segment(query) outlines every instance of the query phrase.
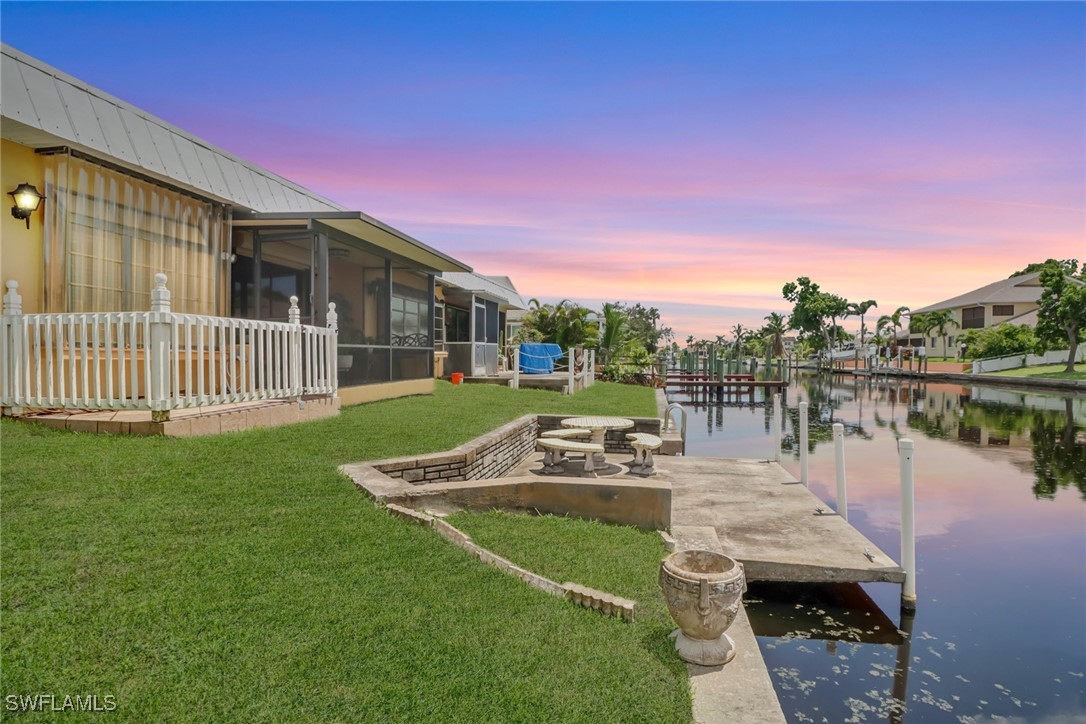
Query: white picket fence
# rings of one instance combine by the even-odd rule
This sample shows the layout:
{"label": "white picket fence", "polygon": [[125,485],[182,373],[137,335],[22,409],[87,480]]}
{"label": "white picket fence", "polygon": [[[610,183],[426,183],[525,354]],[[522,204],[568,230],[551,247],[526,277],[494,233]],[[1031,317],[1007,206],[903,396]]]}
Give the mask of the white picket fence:
{"label": "white picket fence", "polygon": [[23,314],[17,281],[7,281],[0,332],[0,405],[6,408],[52,408],[102,410],[150,409],[156,419],[168,419],[170,410],[248,401],[294,399],[307,395],[335,395],[337,388],[337,316],[334,303],[329,305],[328,327],[302,326],[296,297],[292,297],[288,323],[283,323],[172,313],[165,275],[156,274],[150,312]]}
{"label": "white picket fence", "polygon": [[[1029,354],[1015,354],[998,357],[974,360],[972,370],[974,374],[987,373],[1030,366],[1067,363],[1069,350],[1052,350],[1041,355]],[[1076,363],[1086,361],[1086,345],[1079,344],[1076,355]]]}

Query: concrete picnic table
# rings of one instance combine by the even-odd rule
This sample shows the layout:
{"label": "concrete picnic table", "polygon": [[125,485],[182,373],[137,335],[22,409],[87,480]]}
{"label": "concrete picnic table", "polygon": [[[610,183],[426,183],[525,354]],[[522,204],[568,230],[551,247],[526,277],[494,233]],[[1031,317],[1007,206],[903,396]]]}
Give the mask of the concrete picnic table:
{"label": "concrete picnic table", "polygon": [[[608,430],[614,429],[619,430],[635,427],[634,421],[627,418],[608,416],[585,416],[581,417],[564,418],[561,422],[562,426],[568,428],[579,428],[591,430],[591,437],[590,442],[603,445]],[[601,453],[594,453],[594,462],[605,465],[605,455]]]}

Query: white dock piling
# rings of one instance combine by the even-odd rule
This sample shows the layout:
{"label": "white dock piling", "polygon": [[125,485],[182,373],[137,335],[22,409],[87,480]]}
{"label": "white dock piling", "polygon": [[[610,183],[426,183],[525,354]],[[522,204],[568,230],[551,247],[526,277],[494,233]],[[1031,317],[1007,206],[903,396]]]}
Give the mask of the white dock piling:
{"label": "white dock piling", "polygon": [[901,492],[901,548],[902,564],[906,577],[902,588],[901,605],[903,610],[916,610],[916,575],[914,489],[913,441],[908,439],[900,439],[898,443],[900,464]]}
{"label": "white dock piling", "polygon": [[775,393],[773,399],[773,410],[772,417],[773,433],[772,438],[774,447],[772,459],[777,463],[781,463],[781,393]]}
{"label": "white dock piling", "polygon": [[808,402],[799,402],[799,434],[800,438],[799,442],[800,450],[800,480],[805,486],[809,487],[808,471]]}
{"label": "white dock piling", "polygon": [[511,385],[513,389],[519,389],[520,373],[520,351],[519,346],[514,348],[513,353],[513,370],[512,383]]}
{"label": "white dock piling", "polygon": [[846,521],[848,520],[847,503],[847,494],[844,455],[844,426],[841,422],[832,425],[836,468],[837,510],[838,514]]}

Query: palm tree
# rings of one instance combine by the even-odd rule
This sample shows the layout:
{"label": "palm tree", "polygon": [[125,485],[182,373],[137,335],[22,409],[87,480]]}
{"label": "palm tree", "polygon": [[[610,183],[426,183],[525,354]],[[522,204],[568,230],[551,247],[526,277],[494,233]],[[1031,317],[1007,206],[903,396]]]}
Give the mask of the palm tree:
{"label": "palm tree", "polygon": [[952,310],[940,310],[928,313],[927,317],[929,325],[929,331],[935,331],[943,342],[944,357],[950,357],[947,347],[948,326],[961,327],[955,318]]}
{"label": "palm tree", "polygon": [[768,367],[773,356],[782,357],[784,354],[784,347],[783,338],[787,328],[785,317],[779,313],[771,313],[764,318],[767,322],[762,329],[762,335],[767,341],[766,349],[767,367]]}
{"label": "palm tree", "polygon": [[892,314],[881,316],[877,323],[877,328],[881,334],[882,331],[893,332],[888,342],[889,346],[897,346],[898,330],[903,327],[902,317],[908,314],[910,310],[905,306],[901,306],[895,310]]}
{"label": "palm tree", "polygon": [[735,355],[737,360],[742,354],[743,345],[750,335],[751,331],[745,328],[739,323],[732,328],[731,332],[735,339],[734,343]]}
{"label": "palm tree", "polygon": [[[919,334],[924,338],[933,326],[929,314],[925,313],[919,313],[911,315],[908,326],[910,332]],[[921,360],[920,364],[926,364],[926,356]],[[910,370],[913,364],[910,361]]]}
{"label": "palm tree", "polygon": [[606,302],[603,307],[603,332],[599,340],[599,349],[602,355],[602,364],[608,364],[621,353],[629,338],[627,326],[627,316],[618,305]]}
{"label": "palm tree", "polygon": [[860,342],[861,346],[865,344],[866,337],[865,314],[872,308],[877,306],[877,302],[872,299],[857,303],[849,303],[848,308],[848,316],[859,316],[861,320],[860,337]]}

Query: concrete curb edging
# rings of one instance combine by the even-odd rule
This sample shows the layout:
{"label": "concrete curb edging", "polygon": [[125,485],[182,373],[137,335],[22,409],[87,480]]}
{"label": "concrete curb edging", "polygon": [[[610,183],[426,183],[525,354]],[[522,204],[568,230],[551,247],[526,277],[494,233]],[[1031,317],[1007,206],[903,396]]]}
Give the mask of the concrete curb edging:
{"label": "concrete curb edging", "polygon": [[560,584],[520,567],[508,560],[478,545],[466,534],[440,518],[392,503],[383,506],[390,515],[406,521],[431,528],[448,541],[470,553],[481,561],[507,574],[515,576],[534,588],[567,600],[582,607],[598,611],[605,615],[617,617],[629,622],[634,620],[636,602],[585,586],[570,582]]}

